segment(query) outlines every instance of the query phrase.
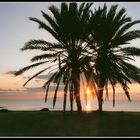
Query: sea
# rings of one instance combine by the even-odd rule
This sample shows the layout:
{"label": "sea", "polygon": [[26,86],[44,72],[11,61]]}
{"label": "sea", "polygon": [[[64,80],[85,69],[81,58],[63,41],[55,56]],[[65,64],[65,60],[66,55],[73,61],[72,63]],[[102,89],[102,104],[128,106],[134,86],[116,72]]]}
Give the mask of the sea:
{"label": "sea", "polygon": [[[44,100],[39,99],[33,100],[15,100],[11,99],[13,100],[0,100],[0,109],[7,109],[13,111],[36,111],[40,110],[44,108],[48,108],[50,111],[63,110],[63,100],[57,100],[54,109],[53,106],[53,102],[52,100],[48,100],[45,104]],[[115,107],[113,107],[113,104],[111,100],[110,101],[106,100],[108,101],[104,101],[103,106],[103,110],[106,111],[125,111],[136,112],[140,112],[140,101],[138,100],[132,100],[131,102],[127,100],[116,100]],[[87,102],[87,105],[83,100],[82,104],[83,110],[92,111],[93,111],[98,109],[98,105],[97,100],[91,100]],[[66,106],[66,110],[69,111],[70,109],[70,103],[68,99]],[[74,110],[78,110],[77,109],[75,102],[74,103]]]}

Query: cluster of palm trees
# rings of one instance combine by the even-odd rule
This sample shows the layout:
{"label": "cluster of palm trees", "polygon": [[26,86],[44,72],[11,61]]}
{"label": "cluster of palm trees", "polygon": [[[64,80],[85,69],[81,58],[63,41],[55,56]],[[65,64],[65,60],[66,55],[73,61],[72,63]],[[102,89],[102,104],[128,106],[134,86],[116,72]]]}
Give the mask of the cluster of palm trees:
{"label": "cluster of palm trees", "polygon": [[[131,30],[130,28],[136,24],[140,23],[140,20],[131,21],[133,20],[126,15],[126,10],[123,8],[118,11],[118,5],[112,5],[109,9],[105,3],[103,7],[100,6],[93,11],[91,7],[94,3],[82,3],[78,5],[77,3],[61,3],[60,9],[53,5],[49,7],[49,11],[50,11],[52,15],[50,15],[42,11],[41,10],[42,15],[47,22],[47,23],[36,18],[32,17],[29,19],[39,24],[39,29],[43,29],[50,33],[57,41],[54,43],[43,40],[31,40],[27,42],[21,50],[39,50],[43,52],[43,54],[35,56],[31,59],[32,64],[17,71],[14,75],[19,75],[26,71],[30,69],[41,65],[46,63],[46,67],[28,79],[24,86],[31,80],[35,77],[48,70],[53,72],[50,78],[46,82],[43,86],[46,90],[45,102],[47,100],[48,93],[51,82],[56,83],[56,88],[54,93],[53,104],[54,107],[56,102],[58,89],[60,84],[63,83],[64,87],[64,92],[63,109],[65,112],[66,108],[67,96],[69,96],[70,102],[70,106],[72,112],[73,110],[73,102],[76,101],[77,108],[78,112],[82,112],[82,108],[80,96],[80,83],[84,78],[84,83],[93,87],[95,94],[98,100],[99,111],[103,110],[102,106],[103,104],[103,93],[105,89],[108,97],[108,85],[111,85],[113,90],[113,107],[115,104],[115,90],[116,84],[120,84],[124,91],[128,99],[131,101],[128,84],[129,83],[137,82],[140,83],[140,69],[129,62],[134,61],[134,56],[140,56],[140,49],[136,47],[131,45],[131,41],[135,39],[140,38],[140,30]],[[48,65],[48,62],[51,62],[51,65]]]}

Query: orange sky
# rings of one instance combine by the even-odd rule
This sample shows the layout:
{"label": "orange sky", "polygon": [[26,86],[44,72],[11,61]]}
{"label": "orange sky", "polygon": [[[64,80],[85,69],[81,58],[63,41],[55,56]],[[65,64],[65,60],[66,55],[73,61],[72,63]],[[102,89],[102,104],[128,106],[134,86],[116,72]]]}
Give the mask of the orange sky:
{"label": "orange sky", "polygon": [[[29,82],[26,87],[23,87],[24,82],[27,81],[28,77],[24,75],[15,77],[11,74],[7,73],[3,74],[0,74],[0,100],[4,99],[7,100],[15,99],[20,100],[40,99],[44,100],[45,92],[45,91],[42,87],[44,80],[43,79],[39,79],[35,78],[33,81]],[[132,84],[134,85],[130,85],[130,93],[132,100],[140,100],[140,86],[137,84]],[[119,87],[121,86],[117,86],[116,91],[116,99],[127,99],[125,95],[124,93],[123,95],[123,90]],[[52,98],[54,94],[53,88],[51,88],[50,92],[49,93],[48,98]],[[112,99],[112,90],[110,86],[109,88],[109,92],[110,100]],[[59,91],[58,96],[58,98],[61,98],[63,95],[63,91]],[[83,91],[81,90],[82,95],[83,95]],[[55,85],[53,83],[52,87]],[[89,98],[91,98],[90,95]]]}
{"label": "orange sky", "polygon": [[[10,100],[14,99],[21,100],[29,100],[40,99],[44,100],[45,94],[45,89],[42,88],[43,84],[45,81],[42,79],[35,78],[26,85],[26,87],[23,87],[23,84],[28,80],[26,79],[30,78],[24,75],[15,77],[14,75],[7,73],[3,73],[5,74],[0,74],[0,100]],[[54,94],[54,90],[53,89],[55,85],[53,84],[51,84],[51,87],[48,96],[48,98],[52,98]],[[61,90],[58,94],[58,98],[61,98],[63,94],[63,93]],[[62,87],[61,85],[60,87]]]}

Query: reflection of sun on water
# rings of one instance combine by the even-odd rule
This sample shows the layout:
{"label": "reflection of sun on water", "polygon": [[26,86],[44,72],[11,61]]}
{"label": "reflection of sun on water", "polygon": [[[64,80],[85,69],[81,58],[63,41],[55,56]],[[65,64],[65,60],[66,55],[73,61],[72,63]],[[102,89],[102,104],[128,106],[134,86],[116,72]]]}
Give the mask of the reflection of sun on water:
{"label": "reflection of sun on water", "polygon": [[[87,101],[87,103],[85,107],[86,111],[91,111],[91,106],[90,101]],[[87,99],[90,98],[91,94],[91,92],[90,88],[86,88]]]}
{"label": "reflection of sun on water", "polygon": [[91,107],[90,102],[87,102],[86,109],[85,107],[86,111],[91,111]]}

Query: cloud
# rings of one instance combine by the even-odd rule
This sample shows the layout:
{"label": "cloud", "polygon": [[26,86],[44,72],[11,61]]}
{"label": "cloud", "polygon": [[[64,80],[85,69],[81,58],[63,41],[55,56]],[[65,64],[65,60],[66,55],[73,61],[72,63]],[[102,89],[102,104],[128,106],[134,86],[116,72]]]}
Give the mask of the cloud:
{"label": "cloud", "polygon": [[[40,75],[39,75],[30,81],[35,81],[36,83],[40,83],[48,80],[54,73],[48,73],[50,74]],[[26,82],[29,78],[30,80],[31,76],[21,75],[20,74],[20,78],[23,78],[21,79],[25,81]],[[14,76],[14,73],[17,71],[9,71],[3,74],[6,74],[8,76],[9,75]],[[62,84],[62,83],[63,82],[59,83]]]}
{"label": "cloud", "polygon": [[[26,87],[26,92],[33,93],[41,92],[45,92],[46,90],[44,88],[40,87],[35,87],[31,88],[33,87],[28,87],[27,89]],[[50,85],[49,92],[55,91],[56,87],[55,85]],[[63,91],[64,87],[63,85],[60,85],[58,91],[58,92]]]}
{"label": "cloud", "polygon": [[7,95],[15,93],[20,93],[26,91],[22,89],[0,89],[0,95]]}
{"label": "cloud", "polygon": [[39,87],[35,87],[35,88],[28,87],[27,89],[26,87],[26,92],[31,93],[43,92],[44,91],[43,88]]}
{"label": "cloud", "polygon": [[17,71],[9,71],[4,74],[8,74],[15,75],[13,74]]}
{"label": "cloud", "polygon": [[29,79],[31,77],[27,76],[22,76],[23,79]]}
{"label": "cloud", "polygon": [[[29,84],[25,87],[21,86],[30,78],[28,75],[21,75],[17,77],[14,76],[15,71],[9,71],[5,73],[0,75],[0,100],[9,100],[7,101],[14,100],[16,101],[21,100],[27,100],[34,99],[32,100],[40,99],[44,100],[45,95],[46,91],[46,90],[42,88],[42,87],[47,80],[48,77],[49,79],[52,74],[45,75],[41,75],[33,79],[31,83],[30,81]],[[53,98],[56,87],[56,84],[52,83],[51,84],[49,89],[49,93],[48,98],[49,99]],[[62,97],[64,92],[63,91],[64,86],[60,84],[60,86],[58,90],[58,97]]]}
{"label": "cloud", "polygon": [[38,83],[42,81],[40,79],[36,79],[34,80]]}
{"label": "cloud", "polygon": [[50,73],[52,74],[42,75],[37,76],[37,78],[45,80],[49,79],[54,73]]}
{"label": "cloud", "polygon": [[[46,90],[41,87],[26,87],[28,88],[24,88],[24,90],[20,90],[16,89],[17,90],[9,89],[0,89],[0,100],[36,100],[40,99],[44,100],[45,94],[46,92],[44,91]],[[50,88],[48,96],[48,99],[52,99],[53,98],[56,86],[55,85],[51,85]],[[63,86],[60,85],[60,88],[58,89],[58,93],[57,97],[61,99],[63,95],[64,91],[63,93]]]}
{"label": "cloud", "polygon": [[[55,73],[50,73],[46,75],[40,75],[35,78],[40,79],[41,79],[46,81],[51,78],[51,76]],[[63,84],[63,81],[61,79],[60,84]]]}
{"label": "cloud", "polygon": [[15,92],[19,91],[17,92],[25,91],[21,89],[0,89],[0,92],[12,92],[17,91]]}

